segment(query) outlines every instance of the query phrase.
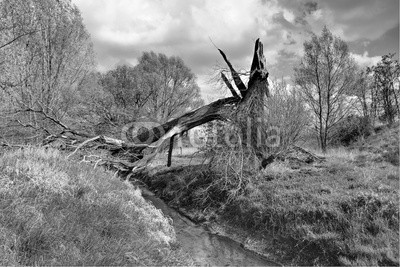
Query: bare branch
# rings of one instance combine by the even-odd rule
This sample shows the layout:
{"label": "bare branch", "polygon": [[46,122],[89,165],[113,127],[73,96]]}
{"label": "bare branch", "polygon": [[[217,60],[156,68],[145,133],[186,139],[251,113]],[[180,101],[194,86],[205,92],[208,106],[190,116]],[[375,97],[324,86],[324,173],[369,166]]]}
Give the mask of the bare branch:
{"label": "bare branch", "polygon": [[241,98],[237,93],[233,87],[232,85],[224,74],[225,73],[221,72],[221,77],[224,82],[227,86],[231,92],[233,96],[233,97],[241,99],[239,98]]}
{"label": "bare branch", "polygon": [[224,52],[220,49],[218,49],[218,50],[224,59],[230,70],[234,81],[237,87],[241,93],[242,97],[246,94],[247,88],[241,79],[239,74],[238,73],[233,67],[229,60],[227,58]]}
{"label": "bare branch", "polygon": [[14,38],[8,42],[4,44],[0,45],[0,49],[1,49],[11,44],[21,38],[27,35],[30,35],[40,31],[41,30],[36,30],[34,31],[29,32],[25,33],[24,33]]}

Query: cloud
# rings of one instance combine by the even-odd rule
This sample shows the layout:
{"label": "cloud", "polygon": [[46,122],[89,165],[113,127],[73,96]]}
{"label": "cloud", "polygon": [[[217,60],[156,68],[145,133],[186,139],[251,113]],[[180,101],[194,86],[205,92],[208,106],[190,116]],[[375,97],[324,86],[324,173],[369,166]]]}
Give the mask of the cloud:
{"label": "cloud", "polygon": [[330,26],[340,28],[342,29],[344,41],[353,41],[362,38],[366,38],[370,40],[374,40],[380,37],[385,32],[399,23],[399,0],[387,0],[383,1],[375,0],[354,0],[350,1],[344,0],[337,0],[333,1],[329,0],[321,0],[321,7],[331,11],[327,18],[330,23]]}
{"label": "cloud", "polygon": [[382,1],[378,0],[320,0],[316,1],[302,0],[295,1],[291,0],[280,0],[279,5],[285,9],[294,10],[297,16],[297,22],[309,25],[312,31],[318,33],[325,24],[331,29],[333,33],[340,35],[346,41],[354,41],[361,38],[366,38],[370,40],[374,40],[378,38],[386,31],[396,26],[399,22],[399,0],[386,0]]}
{"label": "cloud", "polygon": [[369,56],[367,51],[365,51],[363,55],[351,53],[351,55],[358,64],[363,68],[373,66],[371,65],[376,65],[381,59],[381,57],[380,56],[376,56],[370,57]]}
{"label": "cloud", "polygon": [[318,10],[318,3],[316,2],[311,1],[309,2],[304,3],[305,10],[306,14],[311,14],[316,11]]}
{"label": "cloud", "polygon": [[216,64],[226,66],[213,43],[226,52],[230,60],[238,69],[243,68],[247,69],[251,64],[254,42],[259,37],[263,43],[267,64],[270,75],[276,77],[290,76],[293,66],[297,64],[303,52],[303,43],[310,38],[312,32],[320,34],[324,25],[328,25],[332,32],[347,41],[352,41],[357,47],[366,42],[372,43],[361,50],[353,51],[357,61],[368,62],[372,57],[361,53],[369,48],[384,33],[398,25],[398,0],[310,0],[250,0],[242,1],[220,0],[167,0],[72,0],[80,9],[86,25],[91,34],[101,71],[109,69],[119,62],[128,62],[135,65],[143,51],[152,51],[181,57],[199,78],[199,84],[204,92],[217,95],[206,82],[210,73]]}
{"label": "cloud", "polygon": [[162,1],[156,0],[150,1],[128,0],[110,1],[100,0],[73,0],[81,10],[86,24],[92,36],[97,53],[101,64],[110,65],[110,59],[114,56],[116,61],[124,56],[129,58],[138,56],[138,51],[144,51],[153,50],[171,55],[181,56],[185,61],[195,59],[191,66],[197,70],[202,71],[206,64],[213,64],[215,60],[210,59],[211,53],[217,58],[218,54],[209,39],[210,38],[221,48],[227,51],[233,61],[239,61],[247,56],[245,46],[252,47],[255,39],[261,36],[269,27],[263,18],[272,15],[270,10],[260,8],[262,3],[257,0],[234,2],[226,0],[219,1],[205,0],[186,1],[182,0]]}

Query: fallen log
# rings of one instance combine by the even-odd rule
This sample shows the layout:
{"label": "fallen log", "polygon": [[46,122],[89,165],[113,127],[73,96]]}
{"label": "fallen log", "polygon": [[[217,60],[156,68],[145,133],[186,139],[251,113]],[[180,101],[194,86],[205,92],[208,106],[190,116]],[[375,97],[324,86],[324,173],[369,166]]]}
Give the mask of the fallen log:
{"label": "fallen log", "polygon": [[[221,72],[221,76],[224,82],[232,93],[232,97],[220,99],[165,123],[146,130],[134,136],[126,136],[126,140],[121,140],[104,136],[91,137],[81,141],[70,155],[71,156],[75,155],[78,151],[91,144],[95,143],[99,148],[102,144],[104,149],[109,151],[111,156],[102,163],[116,166],[116,169],[132,171],[138,171],[144,168],[160,151],[163,147],[164,143],[172,139],[176,136],[193,128],[215,120],[237,120],[240,116],[244,117],[251,116],[254,122],[256,116],[260,116],[263,109],[263,98],[269,95],[268,80],[267,82],[268,74],[263,53],[263,44],[257,39],[255,46],[253,60],[251,67],[249,80],[247,87],[241,79],[239,74],[234,68],[223,51],[218,49],[224,60],[228,66],[235,85],[239,91],[237,92],[226,76]],[[254,142],[255,137],[258,133],[253,129],[251,135],[248,141],[255,150],[259,149]],[[261,160],[266,155],[259,151],[256,153]],[[147,155],[144,154],[144,150],[152,151]],[[69,130],[64,124],[65,131]],[[70,131],[74,134],[77,132]]]}

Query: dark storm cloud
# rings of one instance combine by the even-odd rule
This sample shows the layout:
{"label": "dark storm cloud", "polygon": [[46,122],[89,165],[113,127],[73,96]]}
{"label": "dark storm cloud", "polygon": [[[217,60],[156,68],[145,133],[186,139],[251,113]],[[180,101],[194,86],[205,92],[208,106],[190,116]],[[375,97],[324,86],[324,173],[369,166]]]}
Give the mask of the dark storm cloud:
{"label": "dark storm cloud", "polygon": [[394,27],[386,32],[381,36],[377,39],[372,41],[366,38],[363,38],[349,43],[350,49],[356,53],[361,54],[365,51],[369,51],[369,56],[381,56],[390,53],[396,53],[396,58],[399,58],[399,24],[395,27]]}
{"label": "dark storm cloud", "polygon": [[332,28],[340,28],[345,36],[341,36],[346,40],[351,41],[362,38],[366,38],[375,39],[379,37],[388,30],[398,24],[399,18],[399,0],[321,0],[317,1],[301,0],[297,1],[289,0],[279,0],[278,3],[282,8],[292,11],[296,16],[296,21],[301,24],[306,24],[307,16],[315,15],[316,11],[322,10],[324,16],[321,20],[322,23],[327,25]]}
{"label": "dark storm cloud", "polygon": [[376,39],[380,37],[384,33],[395,26],[399,23],[399,0],[383,0],[379,1],[373,0],[354,0],[350,1],[344,0],[334,0],[336,1],[322,0],[321,4],[324,8],[335,11],[334,21],[333,22],[344,27],[345,29],[344,33],[348,39],[353,40],[361,38]]}
{"label": "dark storm cloud", "polygon": [[306,14],[311,14],[318,9],[318,3],[316,2],[308,2],[304,3],[304,10]]}

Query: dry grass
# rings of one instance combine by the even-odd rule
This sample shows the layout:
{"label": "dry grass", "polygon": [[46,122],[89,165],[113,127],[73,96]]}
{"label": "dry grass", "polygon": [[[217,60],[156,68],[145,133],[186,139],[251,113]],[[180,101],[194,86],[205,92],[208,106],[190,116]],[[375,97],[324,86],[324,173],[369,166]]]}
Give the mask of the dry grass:
{"label": "dry grass", "polygon": [[177,206],[186,208],[199,218],[214,218],[216,213],[218,219],[247,231],[251,239],[263,240],[265,252],[269,253],[274,252],[276,256],[275,260],[282,261],[289,265],[398,265],[399,259],[399,171],[397,167],[385,161],[380,162],[372,161],[369,152],[350,151],[341,148],[328,151],[325,162],[319,162],[293,167],[289,161],[276,162],[259,172],[247,158],[229,151],[222,152],[206,167],[194,169],[166,177],[159,177],[149,182],[153,188],[158,190],[162,196]]}
{"label": "dry grass", "polygon": [[185,264],[186,260],[173,249],[175,240],[174,230],[169,221],[162,213],[144,200],[140,192],[127,183],[122,182],[111,174],[100,170],[94,170],[92,166],[67,161],[58,151],[49,149],[28,148],[6,153],[0,157],[0,265],[124,265]]}
{"label": "dry grass", "polygon": [[264,179],[254,179],[248,184],[245,195],[227,208],[224,217],[236,225],[240,224],[245,228],[258,235],[263,232],[276,242],[265,247],[268,251],[272,246],[277,250],[280,257],[287,260],[288,264],[345,265],[379,265],[398,264],[399,260],[399,194],[399,171],[397,167],[385,162],[368,162],[361,167],[357,166],[358,160],[362,153],[337,149],[327,152],[327,161],[322,164],[306,165],[297,170],[292,170],[288,164],[282,163],[269,166],[265,171]]}

